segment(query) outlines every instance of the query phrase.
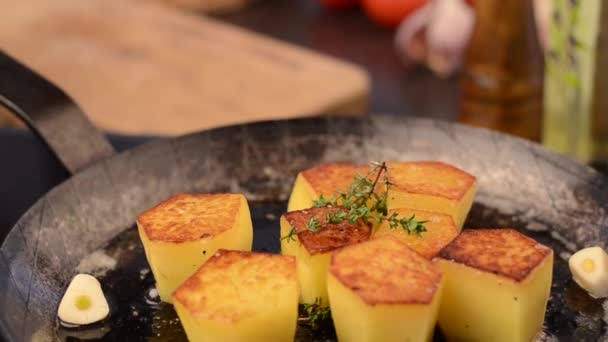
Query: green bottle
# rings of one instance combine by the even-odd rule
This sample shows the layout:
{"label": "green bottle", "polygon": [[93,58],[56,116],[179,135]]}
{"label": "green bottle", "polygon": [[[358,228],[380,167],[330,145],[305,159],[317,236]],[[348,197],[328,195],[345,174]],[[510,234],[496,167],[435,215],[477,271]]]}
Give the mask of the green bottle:
{"label": "green bottle", "polygon": [[545,65],[543,134],[542,139],[544,144],[550,148],[584,162],[608,159],[608,2],[600,0],[554,0]]}

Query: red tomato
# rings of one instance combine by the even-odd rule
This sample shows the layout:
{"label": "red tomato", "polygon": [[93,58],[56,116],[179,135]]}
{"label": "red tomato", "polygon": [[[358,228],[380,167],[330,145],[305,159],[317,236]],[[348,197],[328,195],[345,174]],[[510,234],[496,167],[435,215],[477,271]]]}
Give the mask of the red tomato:
{"label": "red tomato", "polygon": [[365,11],[370,18],[381,25],[389,27],[397,27],[401,21],[423,5],[426,4],[427,0],[362,0]]}
{"label": "red tomato", "polygon": [[351,7],[359,3],[359,0],[321,0],[321,3],[326,7],[339,9]]}

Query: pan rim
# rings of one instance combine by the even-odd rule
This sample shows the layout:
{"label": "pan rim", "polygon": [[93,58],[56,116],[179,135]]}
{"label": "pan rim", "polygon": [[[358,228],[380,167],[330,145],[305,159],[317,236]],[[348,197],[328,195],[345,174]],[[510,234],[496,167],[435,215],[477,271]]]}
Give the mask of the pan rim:
{"label": "pan rim", "polygon": [[[275,120],[258,120],[245,123],[222,126],[190,133],[173,137],[164,137],[146,142],[133,148],[115,154],[109,157],[98,161],[88,166],[76,174],[71,176],[55,186],[38,199],[22,214],[14,225],[9,230],[4,240],[0,246],[0,250],[4,249],[9,236],[33,208],[45,200],[45,197],[61,188],[78,176],[85,173],[101,164],[106,163],[124,156],[130,153],[141,153],[140,151],[154,148],[155,145],[167,144],[199,135],[199,134],[216,133],[225,130],[231,130],[239,128],[280,123],[294,122],[292,123],[326,120],[363,121],[384,120],[387,118],[394,118],[399,115],[383,113],[381,114],[372,114],[368,117],[363,118],[357,117],[311,117],[287,119]],[[453,122],[441,119],[416,117],[401,117],[400,119],[407,121],[432,123],[433,124],[440,123],[445,125],[454,127],[458,130],[467,130],[473,132],[481,132],[498,137],[501,139],[507,139],[524,145],[555,158],[563,160],[571,165],[584,171],[595,178],[602,179],[608,188],[608,177],[590,166],[582,163],[569,157],[549,149],[541,144],[516,136],[482,127],[475,127],[456,122]]]}
{"label": "pan rim", "polygon": [[[359,122],[368,123],[379,122],[390,123],[396,120],[415,125],[429,125],[439,129],[454,127],[454,134],[474,134],[504,141],[511,141],[529,150],[534,155],[543,157],[549,163],[553,160],[558,160],[566,163],[569,168],[582,173],[581,178],[589,178],[594,180],[593,186],[597,186],[601,189],[608,189],[608,179],[602,174],[588,166],[549,150],[539,144],[505,134],[481,128],[466,126],[461,124],[440,120],[425,118],[401,117],[388,114],[383,114],[365,118],[309,118],[278,120],[263,120],[242,124],[225,126],[203,131],[195,132],[180,136],[160,139],[145,143],[132,149],[127,150],[91,165],[72,177],[65,180],[53,188],[34,203],[19,219],[16,224],[11,227],[5,239],[0,246],[0,257],[4,258],[2,251],[6,249],[6,245],[12,235],[18,233],[19,226],[23,224],[25,218],[45,202],[49,197],[70,185],[73,180],[86,175],[96,168],[105,167],[99,164],[118,163],[123,158],[133,154],[139,154],[156,149],[164,145],[171,144],[194,137],[207,134],[217,134],[223,131],[264,126],[280,125],[286,123],[313,122],[322,123],[326,121],[343,122]],[[6,322],[0,321],[0,336],[10,336],[10,327],[6,327]],[[604,203],[601,207],[608,209],[608,203]]]}

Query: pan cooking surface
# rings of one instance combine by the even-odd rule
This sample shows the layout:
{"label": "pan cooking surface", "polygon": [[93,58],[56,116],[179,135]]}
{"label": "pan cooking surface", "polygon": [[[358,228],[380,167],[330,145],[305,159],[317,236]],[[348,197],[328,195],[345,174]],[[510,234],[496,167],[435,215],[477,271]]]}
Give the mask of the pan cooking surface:
{"label": "pan cooking surface", "polygon": [[[133,226],[112,240],[104,249],[105,254],[116,257],[117,266],[100,279],[111,306],[111,319],[88,329],[66,329],[58,325],[57,334],[61,339],[74,340],[86,339],[93,337],[110,341],[122,340],[135,341],[187,341],[179,320],[172,306],[161,302],[154,294],[154,280],[146,260],[143,247],[139,241],[137,229]],[[591,298],[572,281],[566,260],[572,252],[572,246],[559,235],[551,234],[550,227],[537,226],[535,230],[518,229],[523,233],[554,249],[555,255],[555,262],[553,284],[545,322],[545,330],[538,336],[537,341],[573,340],[578,341],[598,341],[605,338],[606,322],[604,317],[603,300]],[[280,253],[279,232],[279,218],[286,208],[286,202],[251,202],[252,219],[255,227],[254,242],[254,251]],[[473,207],[465,226],[469,228],[498,227],[525,227],[525,223],[520,215],[507,215],[477,203]],[[327,325],[315,331],[301,324],[297,331],[296,341],[336,341],[332,325]],[[444,341],[438,330],[435,341]]]}
{"label": "pan cooking surface", "polygon": [[[184,335],[171,307],[157,302],[150,273],[133,223],[138,214],[177,193],[186,192],[237,192],[246,194],[252,208],[255,251],[279,251],[279,221],[297,172],[323,162],[344,162],[366,163],[372,160],[438,160],[452,164],[476,176],[479,186],[475,204],[465,227],[513,227],[555,249],[554,281],[542,340],[589,341],[607,340],[605,319],[608,306],[604,300],[593,300],[572,282],[565,260],[574,250],[589,246],[608,247],[608,181],[595,171],[528,142],[488,131],[436,121],[383,116],[362,120],[326,118],[258,123],[224,128],[146,144],[102,161],[80,172],[45,195],[15,225],[0,248],[0,334],[10,341],[100,339],[124,341],[153,340],[183,340]],[[57,327],[56,310],[65,288],[77,270],[86,271],[87,262],[96,261],[111,269],[99,277],[111,303],[111,318],[91,329],[76,331]],[[298,340],[332,340],[335,336],[329,327],[314,334],[305,329],[298,329]]]}

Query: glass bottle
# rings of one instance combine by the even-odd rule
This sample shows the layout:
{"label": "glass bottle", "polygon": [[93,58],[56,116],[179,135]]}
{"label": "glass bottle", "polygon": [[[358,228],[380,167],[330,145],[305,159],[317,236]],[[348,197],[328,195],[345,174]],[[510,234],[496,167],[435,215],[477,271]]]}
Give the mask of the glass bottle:
{"label": "glass bottle", "polygon": [[459,120],[464,123],[496,129],[536,141],[540,141],[542,106],[543,57],[537,35],[532,0],[484,0],[475,2],[476,20],[470,44],[465,56],[464,71],[460,81],[460,97]]}

